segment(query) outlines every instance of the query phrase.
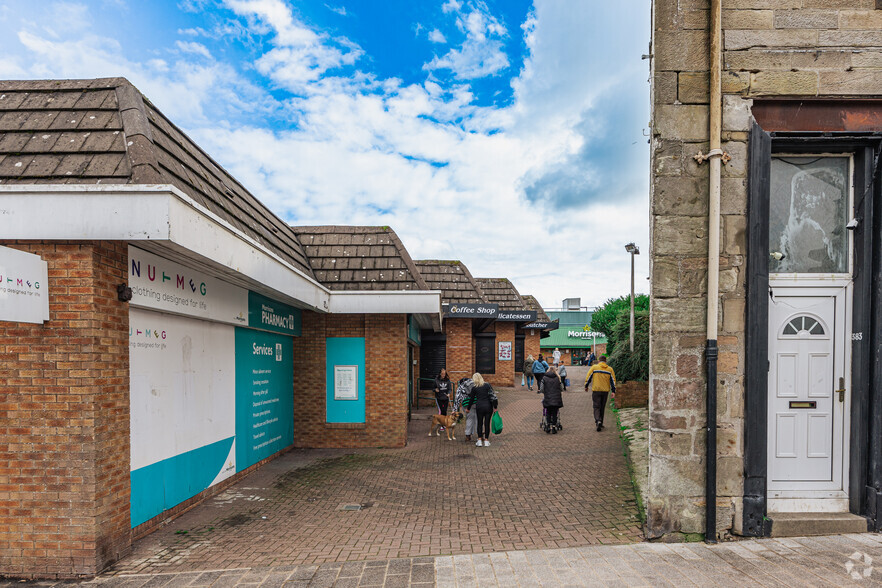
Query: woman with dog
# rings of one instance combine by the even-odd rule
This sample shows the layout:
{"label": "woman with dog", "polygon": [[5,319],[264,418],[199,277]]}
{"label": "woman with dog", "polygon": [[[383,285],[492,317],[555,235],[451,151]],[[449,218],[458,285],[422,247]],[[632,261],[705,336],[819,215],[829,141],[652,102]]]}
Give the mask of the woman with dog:
{"label": "woman with dog", "polygon": [[479,373],[475,373],[472,377],[474,386],[469,397],[469,408],[465,409],[468,414],[471,410],[475,410],[477,417],[477,427],[478,425],[476,446],[490,446],[489,438],[490,434],[490,425],[492,414],[498,406],[498,401],[495,393],[490,385],[484,381],[483,377]]}
{"label": "woman with dog", "polygon": [[439,374],[435,379],[435,387],[434,391],[439,414],[443,415],[447,415],[447,411],[449,406],[449,395],[451,391],[451,383],[446,369],[442,368]]}

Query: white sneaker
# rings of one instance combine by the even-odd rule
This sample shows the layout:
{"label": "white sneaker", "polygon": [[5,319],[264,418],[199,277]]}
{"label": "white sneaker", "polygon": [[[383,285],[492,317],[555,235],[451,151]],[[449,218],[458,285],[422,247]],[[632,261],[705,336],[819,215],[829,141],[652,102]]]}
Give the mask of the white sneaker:
{"label": "white sneaker", "polygon": [[477,447],[481,447],[483,444],[481,439],[478,439],[475,444]]}
{"label": "white sneaker", "polygon": [[483,445],[486,447],[490,446],[490,444],[489,440],[485,440]]}

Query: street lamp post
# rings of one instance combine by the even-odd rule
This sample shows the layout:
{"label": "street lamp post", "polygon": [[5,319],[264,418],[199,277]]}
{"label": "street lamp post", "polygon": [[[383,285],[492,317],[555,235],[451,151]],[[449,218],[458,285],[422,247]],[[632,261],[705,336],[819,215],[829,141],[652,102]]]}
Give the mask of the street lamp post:
{"label": "street lamp post", "polygon": [[625,246],[626,251],[631,254],[631,283],[630,306],[630,350],[633,354],[634,349],[635,329],[635,255],[639,254],[639,248],[632,242]]}

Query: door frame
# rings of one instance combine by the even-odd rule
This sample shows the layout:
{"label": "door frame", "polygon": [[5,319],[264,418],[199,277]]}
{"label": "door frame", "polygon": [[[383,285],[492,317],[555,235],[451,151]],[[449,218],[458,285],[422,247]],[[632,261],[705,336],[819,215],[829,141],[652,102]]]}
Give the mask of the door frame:
{"label": "door frame", "polygon": [[847,305],[851,310],[851,322],[846,324],[846,333],[851,333],[851,381],[847,386],[850,404],[847,471],[849,512],[867,517],[870,528],[882,529],[882,319],[874,316],[873,308],[882,308],[882,280],[873,281],[873,276],[881,276],[882,255],[873,256],[873,249],[881,246],[879,218],[874,213],[874,202],[880,198],[879,156],[882,151],[882,132],[766,132],[755,119],[751,124],[748,141],[747,262],[745,317],[744,444],[744,485],[742,505],[742,534],[749,536],[769,536],[774,521],[769,518],[767,492],[769,328],[768,212],[772,153],[854,153],[854,195],[853,213],[860,223],[853,233],[852,297]]}

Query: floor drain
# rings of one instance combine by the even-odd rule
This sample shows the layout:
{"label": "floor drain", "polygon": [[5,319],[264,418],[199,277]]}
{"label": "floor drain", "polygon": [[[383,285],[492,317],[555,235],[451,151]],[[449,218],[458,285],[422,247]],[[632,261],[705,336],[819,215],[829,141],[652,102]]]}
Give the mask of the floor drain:
{"label": "floor drain", "polygon": [[339,509],[339,510],[348,511],[359,511],[363,508],[361,504],[343,504]]}

